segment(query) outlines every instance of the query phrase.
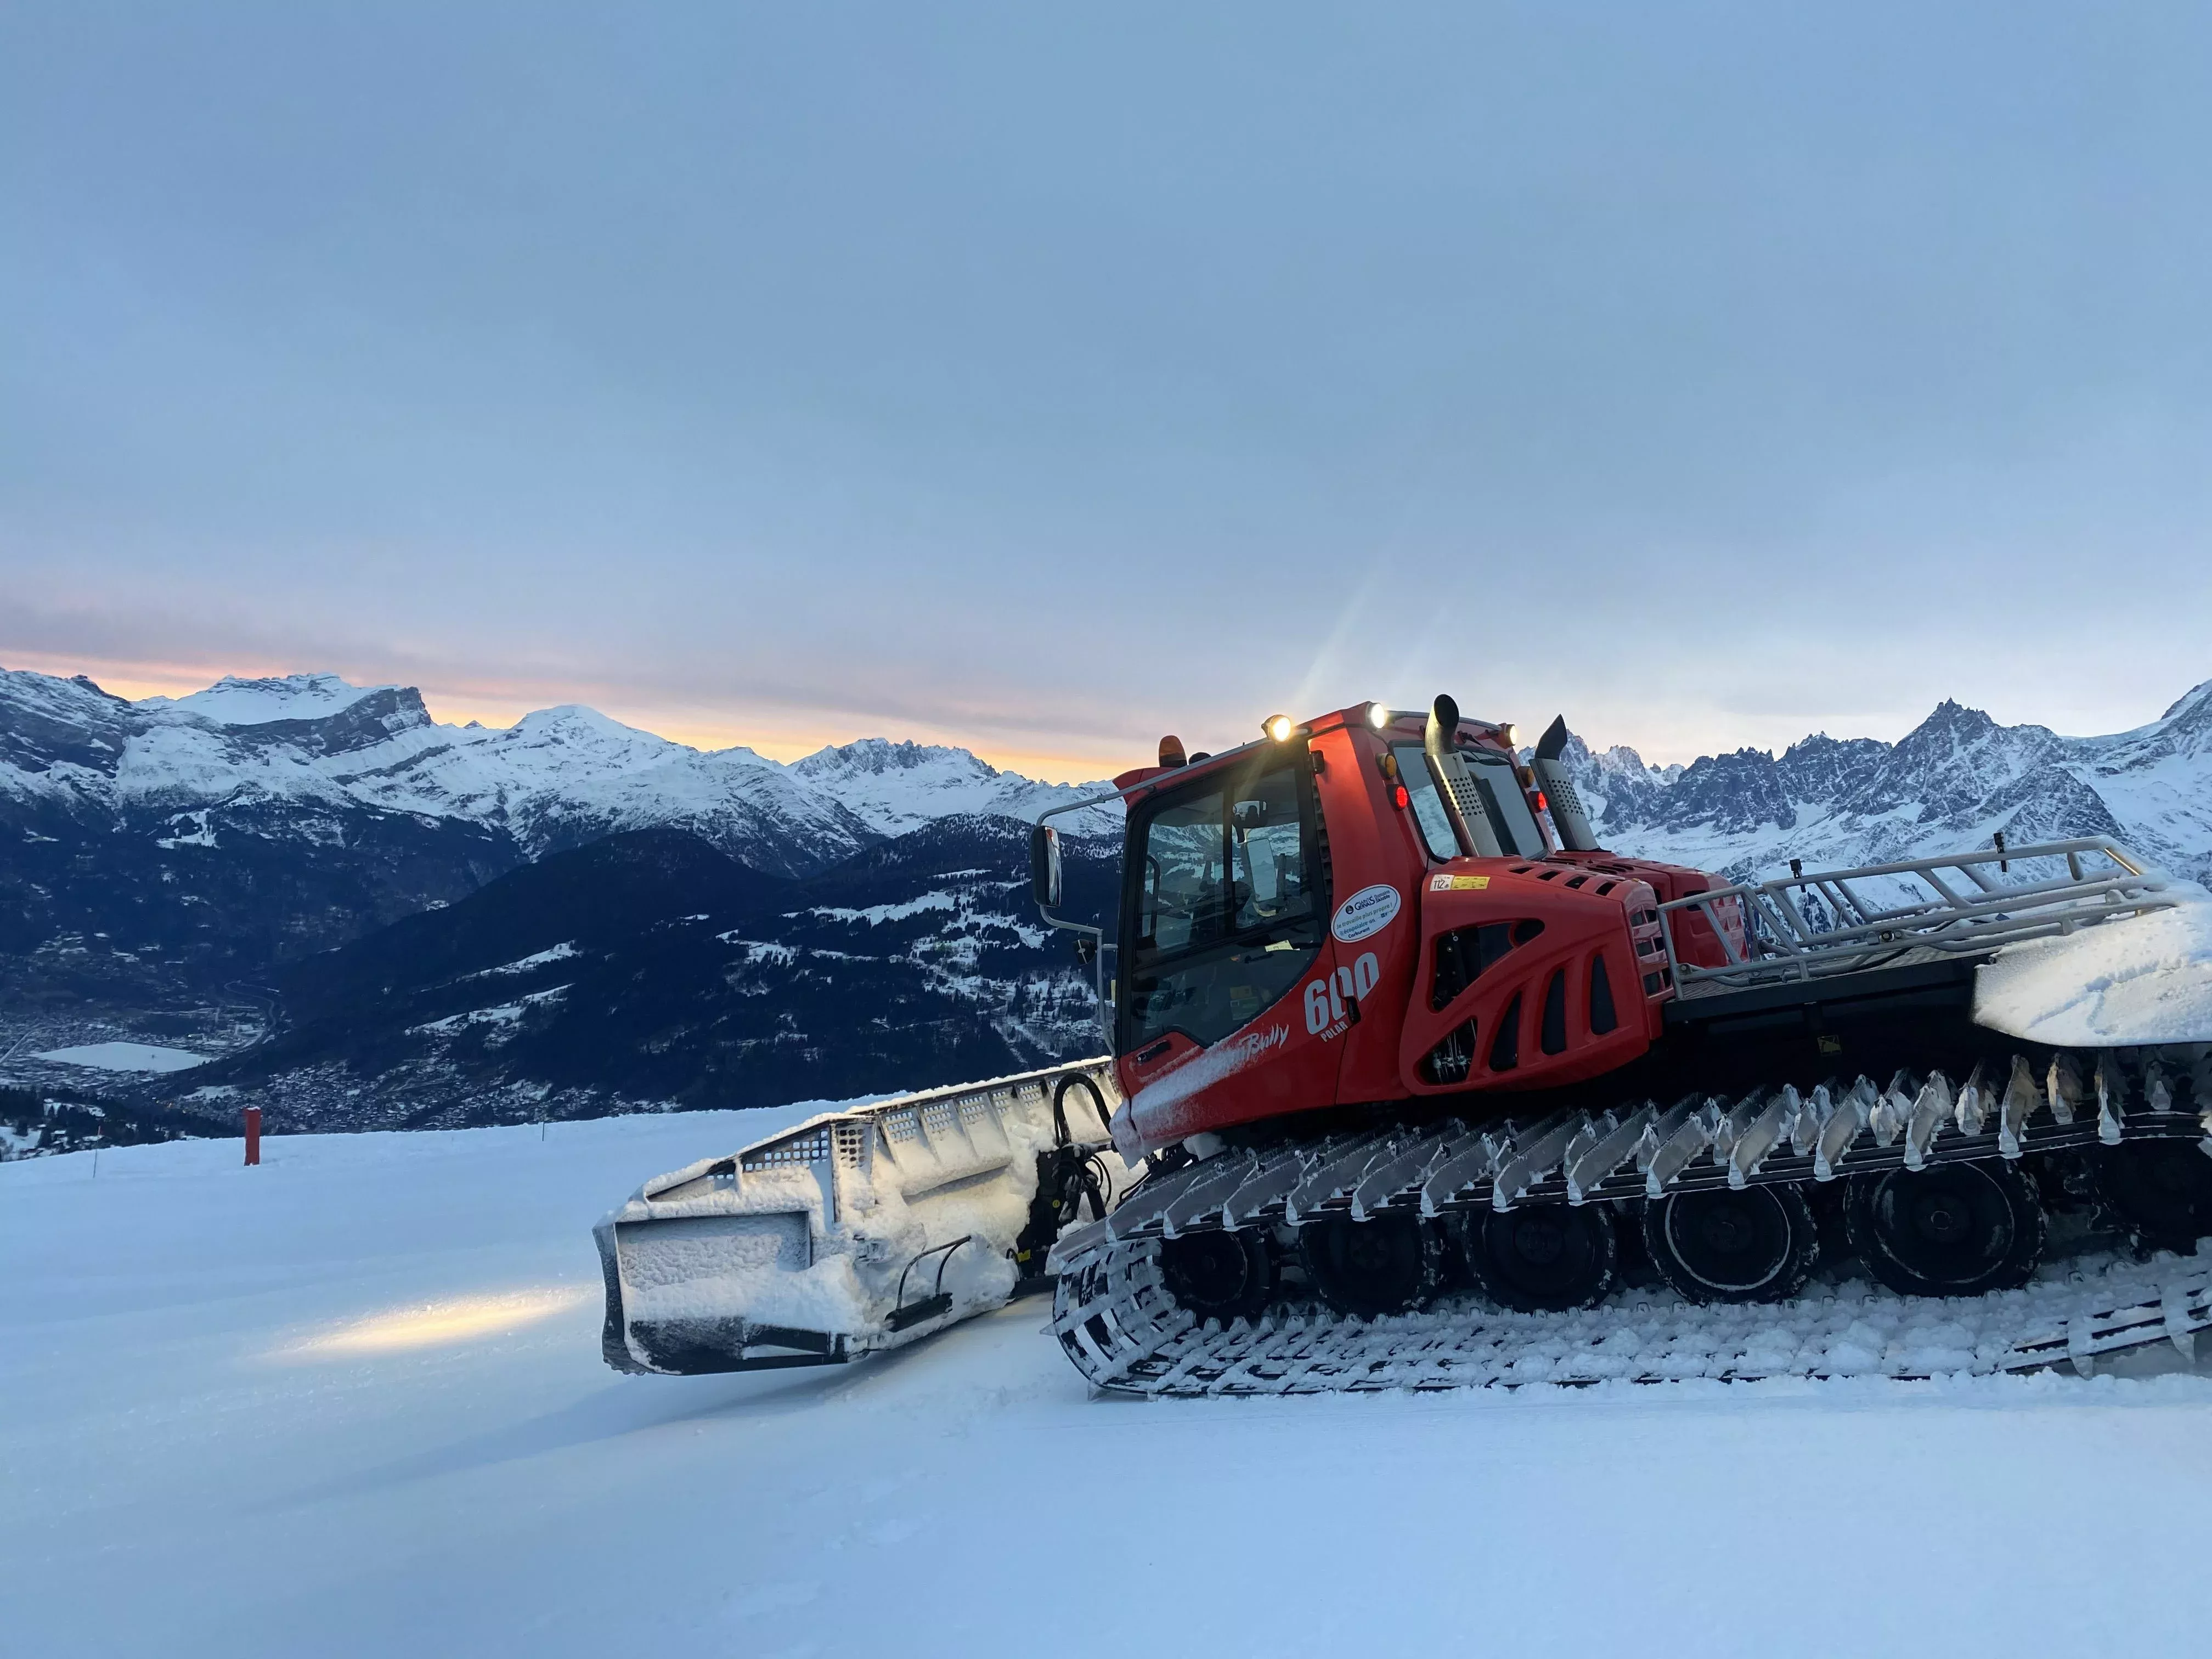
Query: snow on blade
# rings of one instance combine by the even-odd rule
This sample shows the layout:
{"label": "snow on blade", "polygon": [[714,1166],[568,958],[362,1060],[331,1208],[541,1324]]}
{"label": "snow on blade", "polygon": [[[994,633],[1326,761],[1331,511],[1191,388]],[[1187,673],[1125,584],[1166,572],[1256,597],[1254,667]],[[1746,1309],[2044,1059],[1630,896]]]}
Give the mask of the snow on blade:
{"label": "snow on blade", "polygon": [[840,1359],[902,1345],[944,1325],[1004,1304],[1023,1273],[1016,1255],[1046,1161],[1060,1144],[1055,1099],[1065,1093],[1069,1131],[1117,1191],[1130,1176],[1096,1146],[1097,1117],[1115,1097],[1109,1066],[1092,1060],[912,1095],[811,1118],[786,1133],[649,1181],[595,1229],[610,1285],[610,1361],[621,1369],[681,1373],[756,1363],[749,1348],[790,1348],[796,1334],[811,1352]]}
{"label": "snow on blade", "polygon": [[2008,948],[1978,971],[1974,1011],[1977,1023],[2021,1039],[2056,1047],[2102,1047],[2212,1042],[2212,903],[2195,902],[2066,936]]}

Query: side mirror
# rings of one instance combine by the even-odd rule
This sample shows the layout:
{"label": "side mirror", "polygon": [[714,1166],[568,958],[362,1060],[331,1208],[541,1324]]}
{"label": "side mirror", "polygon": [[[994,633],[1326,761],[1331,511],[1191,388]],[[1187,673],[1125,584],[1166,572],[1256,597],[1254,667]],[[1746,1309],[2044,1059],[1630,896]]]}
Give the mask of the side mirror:
{"label": "side mirror", "polygon": [[1048,910],[1057,908],[1063,899],[1064,880],[1059,830],[1040,823],[1033,826],[1030,840],[1030,875],[1033,900],[1042,908]]}

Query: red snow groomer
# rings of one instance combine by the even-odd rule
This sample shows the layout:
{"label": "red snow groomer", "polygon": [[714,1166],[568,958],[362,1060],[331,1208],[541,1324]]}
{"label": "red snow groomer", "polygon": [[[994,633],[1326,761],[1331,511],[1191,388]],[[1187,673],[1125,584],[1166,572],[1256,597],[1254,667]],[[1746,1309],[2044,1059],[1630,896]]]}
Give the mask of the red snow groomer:
{"label": "red snow groomer", "polygon": [[[1364,703],[1304,723],[1278,715],[1253,744],[1208,757],[1163,739],[1158,763],[1114,781],[1128,814],[1108,1027],[1120,1091],[1115,1144],[1146,1175],[1110,1216],[1065,1234],[1055,1249],[1057,1335],[1081,1370],[1103,1386],[1165,1393],[1425,1386],[1544,1378],[2014,1369],[2190,1334],[2212,1319],[2204,1278],[2105,1255],[2063,1280],[2038,1272],[2057,1214],[2123,1226],[2137,1248],[2189,1249],[2212,1224],[2212,1163],[2196,1146],[2211,1098],[2203,1048],[2055,1048],[1977,1020],[1977,976],[2000,951],[2172,905],[2163,882],[2116,843],[2094,839],[1990,850],[1744,884],[1599,848],[1561,759],[1567,731],[1556,721],[1523,766],[1511,726],[1471,720],[1443,696],[1422,715]],[[1060,915],[1058,833],[1046,823],[1033,838],[1033,887],[1046,921],[1108,941]],[[1855,1254],[1881,1290],[1799,1297],[1823,1254]],[[1615,1293],[1626,1274],[1680,1316],[1664,1351]],[[1909,1297],[1953,1297],[1931,1347]]]}

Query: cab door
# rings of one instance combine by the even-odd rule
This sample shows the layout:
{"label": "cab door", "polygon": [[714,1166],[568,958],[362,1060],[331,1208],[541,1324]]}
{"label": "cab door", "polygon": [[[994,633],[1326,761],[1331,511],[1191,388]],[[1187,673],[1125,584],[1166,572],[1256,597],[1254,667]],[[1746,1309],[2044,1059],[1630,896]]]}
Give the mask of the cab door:
{"label": "cab door", "polygon": [[1147,1151],[1189,1136],[1334,1103],[1339,1042],[1348,1021],[1329,998],[1339,962],[1328,934],[1328,907],[1309,748],[1304,741],[1263,748],[1169,784],[1132,806],[1125,851],[1116,1064],[1137,1139]]}

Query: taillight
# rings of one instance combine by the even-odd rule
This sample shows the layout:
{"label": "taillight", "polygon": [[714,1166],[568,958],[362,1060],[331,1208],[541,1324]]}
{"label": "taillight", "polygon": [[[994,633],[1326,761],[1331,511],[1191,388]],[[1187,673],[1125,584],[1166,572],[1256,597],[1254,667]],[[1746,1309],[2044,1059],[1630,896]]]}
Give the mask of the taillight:
{"label": "taillight", "polygon": [[1393,793],[1394,803],[1399,810],[1407,810],[1410,805],[1410,794],[1407,787],[1401,783],[1395,787]]}

